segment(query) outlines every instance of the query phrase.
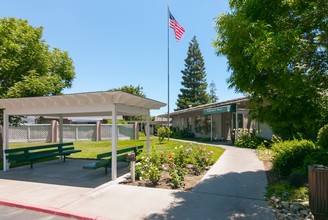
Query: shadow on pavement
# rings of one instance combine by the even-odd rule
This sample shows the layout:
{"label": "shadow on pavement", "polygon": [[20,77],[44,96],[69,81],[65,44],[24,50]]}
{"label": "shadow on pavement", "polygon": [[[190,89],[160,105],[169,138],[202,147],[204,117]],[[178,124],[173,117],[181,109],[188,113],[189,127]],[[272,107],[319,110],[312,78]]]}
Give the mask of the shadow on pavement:
{"label": "shadow on pavement", "polygon": [[214,175],[200,183],[190,192],[178,191],[174,193],[175,201],[171,207],[160,214],[152,214],[145,219],[186,219],[190,220],[197,219],[249,219],[275,219],[274,214],[264,197],[266,182],[265,172],[261,171],[256,172],[228,173],[221,176]]}
{"label": "shadow on pavement", "polygon": [[[108,174],[105,174],[105,168],[100,168],[96,170],[86,170],[81,167],[88,163],[92,162],[92,160],[66,159],[66,163],[61,160],[56,160],[39,163],[35,163],[32,170],[29,165],[20,167],[13,168],[6,172],[2,171],[0,173],[0,179],[4,179],[20,181],[36,182],[41,183],[53,184],[71,186],[93,188],[97,187],[107,182],[111,181],[111,171],[112,170],[108,169]],[[128,163],[124,162],[118,162],[118,176],[124,175],[129,172]]]}

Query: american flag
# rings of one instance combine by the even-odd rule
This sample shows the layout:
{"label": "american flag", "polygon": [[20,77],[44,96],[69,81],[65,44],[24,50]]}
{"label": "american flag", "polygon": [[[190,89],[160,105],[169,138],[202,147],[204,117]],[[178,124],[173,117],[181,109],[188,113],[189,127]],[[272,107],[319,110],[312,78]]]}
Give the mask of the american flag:
{"label": "american flag", "polygon": [[178,42],[184,33],[185,31],[183,27],[179,25],[179,24],[173,16],[170,11],[168,11],[169,13],[169,27],[173,29],[175,33],[175,38],[177,42]]}

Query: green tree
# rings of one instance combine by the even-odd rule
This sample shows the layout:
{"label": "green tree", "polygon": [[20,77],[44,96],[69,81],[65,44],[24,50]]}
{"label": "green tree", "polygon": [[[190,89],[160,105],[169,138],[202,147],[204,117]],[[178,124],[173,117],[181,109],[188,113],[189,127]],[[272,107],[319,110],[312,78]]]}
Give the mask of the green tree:
{"label": "green tree", "polygon": [[41,27],[36,28],[29,25],[28,21],[14,18],[4,18],[0,20],[0,98],[17,97],[48,96],[53,95],[59,95],[64,88],[70,88],[75,75],[73,63],[67,52],[60,51],[58,48],[51,49],[42,38],[43,28]]}
{"label": "green tree", "polygon": [[[117,88],[115,88],[108,91],[121,91],[135,95],[145,98],[146,98],[146,96],[143,90],[143,87],[139,85],[138,86],[128,85],[129,86],[124,86]],[[123,116],[123,119],[126,121],[144,121],[146,120],[145,116]]]}
{"label": "green tree", "polygon": [[181,71],[182,75],[183,73],[181,85],[184,87],[180,89],[181,94],[178,95],[178,99],[176,103],[177,105],[177,110],[185,109],[191,106],[196,106],[209,103],[210,99],[206,91],[207,87],[205,66],[203,57],[201,52],[199,48],[199,45],[195,36],[194,36],[190,44],[189,42],[188,55],[185,61],[185,69]]}
{"label": "green tree", "polygon": [[140,96],[144,98],[146,98],[146,96],[143,90],[143,87],[139,85],[138,86],[128,85],[129,86],[124,86],[117,88],[112,89],[109,91],[121,91],[129,93],[135,95]]}
{"label": "green tree", "polygon": [[[42,38],[43,28],[41,27],[36,28],[29,25],[27,20],[13,18],[2,18],[0,21],[0,98],[29,97],[40,96],[60,95],[64,88],[70,88],[75,75],[73,63],[67,52],[61,51],[57,48],[51,49]],[[22,122],[23,117],[13,116],[9,118],[10,123],[16,125]],[[2,113],[0,113],[0,122],[2,125]],[[2,153],[2,142],[1,140],[0,147]],[[0,158],[3,157],[1,153]]]}
{"label": "green tree", "polygon": [[219,99],[217,95],[216,94],[216,90],[217,92],[216,86],[213,80],[212,81],[209,86],[210,88],[209,96],[210,98],[210,102],[212,103],[216,103]]}
{"label": "green tree", "polygon": [[327,14],[328,2],[324,0],[309,1],[273,0],[254,1],[250,0],[230,0],[231,12],[218,17],[216,21],[216,28],[218,35],[213,44],[217,49],[217,54],[227,56],[231,75],[227,82],[238,91],[250,96],[251,115],[258,120],[267,122],[273,129],[275,133],[285,138],[290,138],[300,132],[309,137],[314,137],[327,118],[327,106],[321,103],[327,103],[327,90],[328,86],[327,65],[327,47],[328,39],[327,35],[328,19]]}

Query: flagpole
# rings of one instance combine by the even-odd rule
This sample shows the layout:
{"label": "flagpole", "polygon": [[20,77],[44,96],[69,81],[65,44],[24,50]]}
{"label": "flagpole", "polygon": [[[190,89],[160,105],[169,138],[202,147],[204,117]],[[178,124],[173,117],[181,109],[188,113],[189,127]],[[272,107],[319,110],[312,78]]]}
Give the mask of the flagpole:
{"label": "flagpole", "polygon": [[[169,75],[170,77],[169,71],[170,73],[169,57],[169,23],[168,23],[170,18],[169,17],[169,6],[167,6],[167,17],[168,15],[167,22],[167,46],[168,44],[167,51],[167,57],[168,55],[167,60],[168,60],[167,64],[168,64],[167,68],[168,74],[167,73],[168,81],[168,107],[167,118],[168,128],[170,128],[170,104],[169,97],[170,93],[169,92],[170,87],[169,85],[170,79]],[[170,137],[168,134],[168,141]]]}

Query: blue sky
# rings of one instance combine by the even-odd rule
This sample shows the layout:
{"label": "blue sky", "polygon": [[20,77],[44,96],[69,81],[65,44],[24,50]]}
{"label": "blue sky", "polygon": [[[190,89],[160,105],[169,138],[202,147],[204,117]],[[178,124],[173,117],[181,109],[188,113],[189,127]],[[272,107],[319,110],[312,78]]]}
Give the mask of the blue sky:
{"label": "blue sky", "polygon": [[[1,0],[0,17],[14,17],[28,20],[30,25],[35,27],[44,26],[43,37],[46,43],[52,47],[56,47],[68,52],[74,63],[76,74],[72,88],[64,90],[64,94],[97,91],[103,91],[128,85],[141,85],[147,97],[166,103],[168,99],[167,90],[167,32],[168,28],[167,7],[169,5],[171,13],[186,31],[179,42],[175,41],[173,30],[170,28],[170,111],[174,110],[181,86],[182,76],[181,72],[184,68],[184,60],[187,56],[188,47],[193,35],[197,38],[205,63],[208,85],[213,80],[216,85],[218,97],[220,101],[241,97],[243,94],[236,94],[233,89],[229,89],[226,81],[229,76],[227,68],[227,59],[223,56],[217,56],[211,42],[216,36],[214,25],[214,19],[219,15],[229,11],[228,0],[209,0],[205,1],[185,0],[174,1],[146,0],[132,1],[122,0],[118,1],[104,0],[55,0],[51,1],[39,0]],[[167,112],[167,106],[162,109],[150,112],[153,116]]]}

